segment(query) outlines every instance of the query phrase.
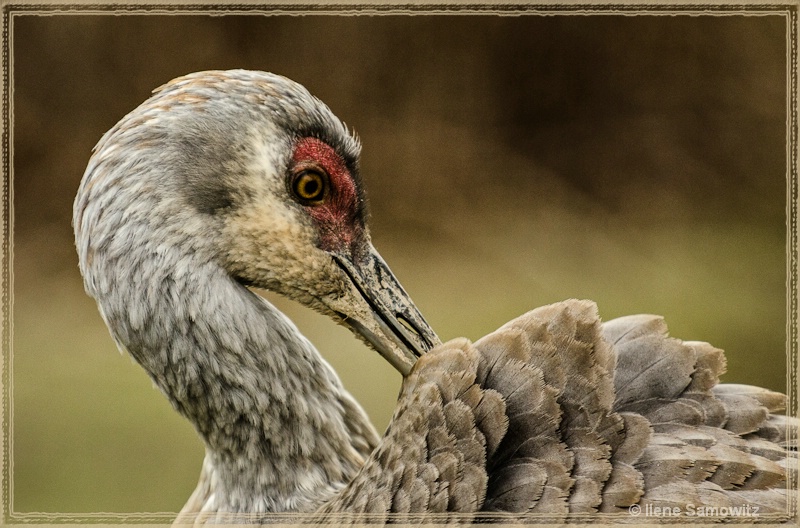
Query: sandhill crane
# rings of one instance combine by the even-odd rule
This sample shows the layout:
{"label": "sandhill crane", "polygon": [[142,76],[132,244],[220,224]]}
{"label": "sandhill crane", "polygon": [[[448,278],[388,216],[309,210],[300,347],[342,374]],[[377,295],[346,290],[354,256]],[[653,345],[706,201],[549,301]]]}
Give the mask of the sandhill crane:
{"label": "sandhill crane", "polygon": [[[708,344],[670,339],[661,317],[641,315],[601,323],[593,302],[573,300],[535,309],[476,342],[457,339],[442,345],[370,242],[358,164],[360,144],[337,117],[301,85],[269,73],[236,70],[193,73],[167,83],[105,134],[94,150],[75,200],[73,221],[83,281],[117,343],[143,367],[179,413],[192,422],[207,447],[201,477],[179,520],[196,523],[282,520],[285,513],[306,514],[319,521],[430,521],[511,520],[527,515],[539,520],[631,519],[631,514],[666,513],[757,516],[792,514],[796,464],[794,419],[777,414],[785,405],[784,395],[749,386],[717,384],[725,365],[724,353]],[[279,292],[337,320],[374,348],[405,376],[396,411],[382,439],[323,358],[282,313],[249,289],[249,285]]]}

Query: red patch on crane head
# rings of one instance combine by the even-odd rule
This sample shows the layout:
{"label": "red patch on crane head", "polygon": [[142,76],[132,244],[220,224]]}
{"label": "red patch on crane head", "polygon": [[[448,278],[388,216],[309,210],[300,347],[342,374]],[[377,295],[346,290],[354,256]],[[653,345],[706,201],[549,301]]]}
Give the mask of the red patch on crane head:
{"label": "red patch on crane head", "polygon": [[295,179],[297,174],[307,170],[318,171],[328,178],[326,194],[321,200],[303,205],[319,231],[320,248],[327,251],[340,251],[352,254],[356,252],[364,227],[360,211],[360,197],[353,176],[344,159],[329,145],[323,141],[314,137],[304,137],[295,143],[292,156],[291,181]]}

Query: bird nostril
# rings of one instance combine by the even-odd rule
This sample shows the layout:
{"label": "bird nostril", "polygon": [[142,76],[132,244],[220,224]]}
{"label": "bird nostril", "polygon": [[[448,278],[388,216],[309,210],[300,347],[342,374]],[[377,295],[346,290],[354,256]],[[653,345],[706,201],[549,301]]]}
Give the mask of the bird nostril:
{"label": "bird nostril", "polygon": [[407,329],[411,331],[416,335],[421,337],[419,333],[416,329],[403,315],[398,313],[396,316],[397,320]]}

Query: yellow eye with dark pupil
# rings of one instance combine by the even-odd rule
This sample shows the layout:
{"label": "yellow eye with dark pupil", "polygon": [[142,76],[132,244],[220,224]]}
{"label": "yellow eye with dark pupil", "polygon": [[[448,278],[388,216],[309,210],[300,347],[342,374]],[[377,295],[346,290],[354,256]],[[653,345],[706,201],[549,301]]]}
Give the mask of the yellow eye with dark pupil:
{"label": "yellow eye with dark pupil", "polygon": [[293,184],[293,191],[300,200],[307,202],[316,202],[320,201],[325,197],[327,189],[327,182],[324,176],[315,170],[304,170],[295,177]]}

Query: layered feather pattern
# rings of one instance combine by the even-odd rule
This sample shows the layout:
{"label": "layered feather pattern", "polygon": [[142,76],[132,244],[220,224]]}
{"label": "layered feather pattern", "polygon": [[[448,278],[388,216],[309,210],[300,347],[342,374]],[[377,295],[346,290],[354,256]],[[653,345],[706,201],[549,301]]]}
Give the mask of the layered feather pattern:
{"label": "layered feather pattern", "polygon": [[473,344],[462,338],[443,344],[421,358],[404,382],[398,406],[385,437],[355,479],[317,513],[316,521],[410,522],[497,521],[508,522],[663,521],[701,517],[705,521],[781,521],[794,517],[797,458],[795,448],[797,419],[776,414],[785,408],[785,396],[765,389],[717,383],[726,366],[722,351],[707,344],[669,338],[663,318],[647,315],[625,317],[602,324],[593,302],[572,300],[532,310]]}

